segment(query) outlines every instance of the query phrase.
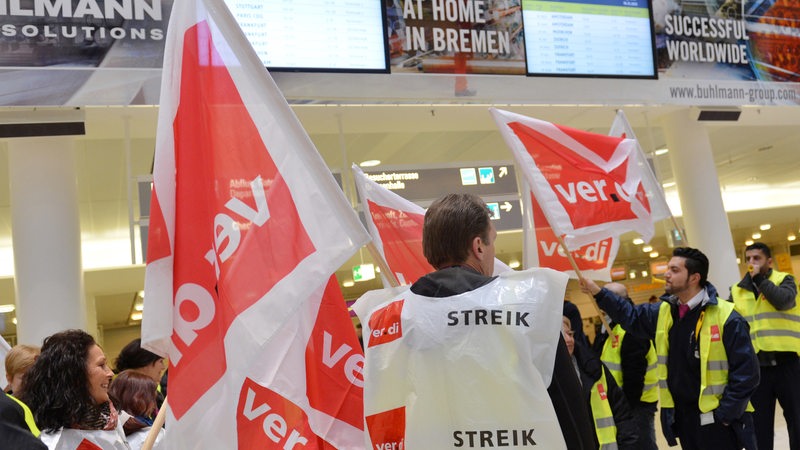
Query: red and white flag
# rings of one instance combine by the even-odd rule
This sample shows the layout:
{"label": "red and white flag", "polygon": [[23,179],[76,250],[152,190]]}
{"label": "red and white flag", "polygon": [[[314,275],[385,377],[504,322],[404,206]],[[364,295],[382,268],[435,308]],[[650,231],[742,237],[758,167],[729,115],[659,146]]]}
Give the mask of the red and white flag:
{"label": "red and white flag", "polygon": [[[425,209],[372,181],[358,166],[352,165],[354,179],[365,216],[368,230],[376,247],[399,283],[403,285],[412,284],[421,277],[436,270],[428,262],[423,253],[422,240]],[[494,270],[495,275],[511,270],[505,263],[495,257]]]}
{"label": "red and white flag", "polygon": [[422,250],[422,234],[425,211],[421,206],[407,200],[369,179],[358,166],[352,165],[354,179],[366,220],[367,228],[378,251],[383,257],[398,282],[402,285],[411,284],[421,277],[436,270],[427,262]]}
{"label": "red and white flag", "polygon": [[[545,267],[564,272],[572,278],[578,278],[563,248],[559,243],[555,233],[549,223],[533,194],[527,187],[527,183],[523,182],[525,188],[523,197],[525,214],[523,218],[523,251],[526,268],[539,267]],[[571,252],[574,262],[583,276],[594,280],[611,281],[611,269],[619,249],[620,239],[616,236],[611,236],[593,243],[585,245]]]}
{"label": "red and white flag", "polygon": [[647,198],[641,186],[640,172],[633,168],[634,160],[631,156],[636,149],[634,140],[587,132],[492,108],[491,112],[520,169],[540,204],[553,230],[562,237],[570,250],[630,231],[636,231],[647,241],[653,236],[653,223]]}
{"label": "red and white flag", "polygon": [[661,184],[656,177],[648,160],[645,156],[640,144],[623,110],[618,110],[609,132],[609,136],[613,136],[632,139],[636,142],[636,152],[633,153],[634,163],[634,167],[640,172],[641,182],[650,207],[653,222],[672,217],[672,215],[666,200]]}
{"label": "red and white flag", "polygon": [[222,0],[189,0],[174,3],[166,41],[156,151],[145,286],[145,305],[142,332],[145,347],[170,358],[166,447],[183,449],[216,448],[362,448],[362,353],[342,301],[340,315],[322,315],[319,308],[335,308],[339,294],[331,275],[369,238],[310,140]]}

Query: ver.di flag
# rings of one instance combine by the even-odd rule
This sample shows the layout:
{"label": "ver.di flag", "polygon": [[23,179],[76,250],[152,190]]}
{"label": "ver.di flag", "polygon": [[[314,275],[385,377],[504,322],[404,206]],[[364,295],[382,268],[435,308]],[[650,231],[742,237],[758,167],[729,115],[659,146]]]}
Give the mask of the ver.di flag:
{"label": "ver.di flag", "polygon": [[550,225],[558,235],[562,236],[567,247],[572,250],[611,236],[617,236],[628,231],[636,231],[647,241],[653,236],[653,224],[647,198],[641,186],[640,172],[633,169],[634,140],[591,133],[492,108],[491,112],[524,177],[541,205]]}
{"label": "ver.di flag", "polygon": [[[412,284],[421,277],[435,270],[428,262],[423,253],[422,240],[425,209],[372,181],[355,163],[352,167],[355,182],[365,217],[368,230],[376,247],[400,285]],[[495,257],[494,271],[496,275],[512,269]]]}
{"label": "ver.di flag", "polygon": [[354,164],[352,167],[354,179],[366,220],[367,228],[378,251],[383,257],[400,285],[411,284],[421,277],[435,270],[428,262],[422,252],[422,233],[425,210],[420,206],[401,197],[371,180]]}
{"label": "ver.di flag", "polygon": [[661,185],[656,177],[626,116],[623,110],[618,110],[609,132],[609,136],[614,136],[632,139],[636,142],[636,150],[632,155],[634,159],[634,166],[640,173],[642,185],[650,207],[653,222],[669,218],[672,216]]}
{"label": "ver.di flag", "polygon": [[361,448],[362,435],[360,370],[364,363],[348,315],[322,317],[318,312],[336,296],[331,275],[369,238],[309,139],[222,0],[191,0],[174,4],[167,37],[154,168],[154,181],[145,286],[145,306],[142,330],[144,346],[170,358],[166,446],[170,448],[292,448],[299,443],[308,448]]}
{"label": "ver.di flag", "polygon": [[[527,187],[527,183],[523,182],[524,192],[523,199],[525,212],[523,219],[523,251],[526,268],[537,267],[546,267],[566,273],[572,278],[578,278],[563,248],[559,243],[555,233],[548,223],[545,215],[532,192]],[[615,260],[621,240],[616,236],[611,236],[583,246],[571,252],[574,262],[583,276],[594,280],[611,281],[611,268]]]}

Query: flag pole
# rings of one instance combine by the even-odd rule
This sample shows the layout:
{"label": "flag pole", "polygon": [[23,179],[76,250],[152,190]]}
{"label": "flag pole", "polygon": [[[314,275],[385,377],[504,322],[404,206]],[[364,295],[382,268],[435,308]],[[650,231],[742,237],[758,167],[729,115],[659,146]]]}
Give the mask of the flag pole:
{"label": "flag pole", "polygon": [[[563,240],[562,236],[556,234],[557,240],[567,256],[569,262],[579,279],[583,277],[576,263],[572,254],[567,247]],[[594,298],[591,294],[588,294],[592,304],[599,316],[605,328],[610,334],[611,328],[609,324],[599,306]]]}
{"label": "flag pole", "polygon": [[366,244],[367,248],[374,261],[376,261],[381,270],[381,274],[387,274],[383,276],[388,280],[391,287],[396,287],[401,286],[395,275],[391,270],[383,257],[378,250],[373,241],[371,241]]}
{"label": "flag pole", "polygon": [[142,445],[141,450],[151,450],[154,444],[159,433],[163,427],[165,421],[167,406],[168,408],[167,398],[165,397],[161,407],[155,419],[147,436]]}

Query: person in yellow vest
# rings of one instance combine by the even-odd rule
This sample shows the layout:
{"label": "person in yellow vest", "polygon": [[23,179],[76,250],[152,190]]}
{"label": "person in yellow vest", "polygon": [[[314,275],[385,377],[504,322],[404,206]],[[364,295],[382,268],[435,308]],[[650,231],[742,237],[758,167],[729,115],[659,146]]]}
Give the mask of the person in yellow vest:
{"label": "person in yellow vest", "polygon": [[[637,444],[638,450],[658,450],[656,441],[654,421],[658,398],[658,380],[656,368],[657,358],[653,343],[648,339],[633,335],[627,335],[624,329],[618,324],[610,321],[611,331],[604,330],[595,340],[593,348],[607,367],[617,383],[622,389],[631,408],[631,414],[636,424],[639,438]],[[628,297],[627,288],[621,283],[608,283],[604,287],[632,304],[632,300]]]}
{"label": "person in yellow vest", "polygon": [[[46,450],[47,446],[35,436],[32,427],[31,429],[32,418],[26,417],[25,410],[20,402],[10,395],[4,393],[0,393],[0,446],[4,449],[27,450]],[[33,427],[38,431],[34,423]]]}
{"label": "person in yellow vest", "polygon": [[23,344],[19,344],[10,349],[5,358],[4,362],[6,377],[8,383],[5,389],[7,396],[17,404],[11,405],[4,411],[10,414],[7,418],[21,413],[24,425],[29,432],[34,436],[38,438],[41,433],[33,418],[33,415],[29,407],[19,399],[23,392],[23,388],[26,374],[33,365],[40,352],[40,347]]}
{"label": "person in yellow vest", "polygon": [[588,346],[575,339],[575,335],[569,316],[563,316],[562,323],[562,335],[565,341],[576,372],[581,383],[583,393],[593,421],[597,447],[601,450],[639,450],[637,427],[624,394],[615,381],[609,370],[591,350]]}
{"label": "person in yellow vest", "polygon": [[5,392],[13,395],[20,396],[24,379],[27,372],[33,365],[40,352],[41,347],[23,344],[19,344],[11,348],[7,354],[4,362],[7,384]]}
{"label": "person in yellow vest", "polygon": [[774,421],[776,400],[780,402],[787,425],[790,446],[792,450],[800,449],[800,391],[797,387],[797,382],[800,378],[800,359],[797,353],[800,349],[800,312],[797,282],[791,275],[772,269],[771,249],[760,241],[745,248],[745,258],[749,268],[743,279],[731,288],[731,297],[736,309],[750,324],[750,335],[760,363],[761,382],[751,399],[755,411],[754,419],[757,442],[759,450],[772,450],[774,443]]}
{"label": "person in yellow vest", "polygon": [[657,354],[663,431],[671,445],[676,445],[675,437],[679,438],[682,449],[691,450],[732,450],[756,448],[749,399],[758,386],[760,373],[757,359],[750,339],[748,324],[729,302],[718,298],[716,289],[707,280],[709,263],[707,257],[697,249],[681,247],[674,250],[665,275],[665,295],[661,303],[632,306],[623,298],[587,279],[580,280],[583,290],[593,295],[601,309],[607,312],[611,318],[622,325],[628,333],[654,340]]}

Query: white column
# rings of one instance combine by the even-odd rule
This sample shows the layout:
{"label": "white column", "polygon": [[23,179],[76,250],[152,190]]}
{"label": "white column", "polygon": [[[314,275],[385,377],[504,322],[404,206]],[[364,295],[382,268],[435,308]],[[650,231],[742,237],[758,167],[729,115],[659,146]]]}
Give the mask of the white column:
{"label": "white column", "polygon": [[689,246],[700,249],[709,259],[710,264],[708,280],[718,289],[720,297],[727,298],[729,294],[729,287],[740,279],[730,227],[723,203],[716,169],[713,158],[711,144],[706,130],[703,125],[692,119],[688,110],[681,110],[667,116],[664,122],[666,138],[672,167],[681,204],[683,218]]}
{"label": "white column", "polygon": [[86,328],[87,322],[81,261],[81,246],[74,142],[72,137],[15,138],[8,141],[11,216],[12,220],[12,240],[14,253],[18,343],[40,345],[44,337],[68,328]]}

